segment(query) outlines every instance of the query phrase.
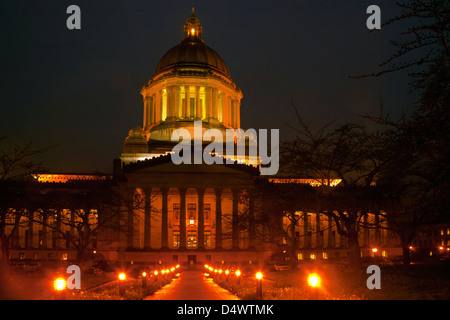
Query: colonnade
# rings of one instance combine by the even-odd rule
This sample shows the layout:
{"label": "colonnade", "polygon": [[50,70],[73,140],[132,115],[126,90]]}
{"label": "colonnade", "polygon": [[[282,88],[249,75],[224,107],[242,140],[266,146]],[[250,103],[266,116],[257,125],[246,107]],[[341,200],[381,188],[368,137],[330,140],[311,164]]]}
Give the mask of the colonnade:
{"label": "colonnade", "polygon": [[208,86],[169,85],[165,88],[159,90],[152,94],[147,93],[144,97],[144,128],[150,125],[159,123],[160,121],[186,119],[206,120],[211,119],[215,119],[227,126],[238,128],[240,127],[240,101],[237,95],[233,96],[214,87]]}
{"label": "colonnade", "polygon": [[[195,193],[197,200],[195,204],[195,220],[190,220],[187,214],[188,205],[187,201],[188,187],[176,187],[172,188],[164,187],[139,189],[144,200],[143,211],[143,219],[137,222],[138,216],[135,208],[129,208],[128,217],[127,248],[133,248],[140,247],[141,241],[136,241],[136,236],[143,237],[143,249],[195,249],[199,250],[210,249],[219,250],[224,249],[224,228],[227,234],[231,236],[231,249],[240,249],[240,232],[242,231],[239,208],[240,196],[242,190],[225,188],[189,188],[189,195],[191,200]],[[248,248],[255,248],[255,231],[253,205],[254,201],[250,200],[247,208],[248,212],[246,219],[250,216],[247,233],[248,241]],[[205,197],[206,193],[208,197],[208,212],[214,215],[214,226],[209,222],[205,223]],[[196,230],[196,247],[188,246],[188,230]],[[205,233],[206,229],[214,235],[215,245],[207,247],[205,243]],[[169,235],[169,230],[179,230],[179,245],[175,246]],[[179,218],[175,219],[168,203],[179,205]],[[230,206],[223,204],[224,192],[232,195],[231,213]],[[231,222],[228,226],[223,225],[224,208],[227,215],[230,213]],[[160,234],[160,241],[156,241],[152,231]],[[161,227],[160,231],[154,227],[154,223]],[[139,224],[143,222],[143,229]],[[172,200],[169,202],[169,193]]]}

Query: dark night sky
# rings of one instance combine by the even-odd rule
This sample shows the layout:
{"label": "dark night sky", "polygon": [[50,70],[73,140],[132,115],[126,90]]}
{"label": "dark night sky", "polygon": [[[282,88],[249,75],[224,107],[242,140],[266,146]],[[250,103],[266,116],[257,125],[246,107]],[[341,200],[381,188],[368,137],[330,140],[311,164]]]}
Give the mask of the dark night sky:
{"label": "dark night sky", "polygon": [[[158,61],[167,50],[179,43],[183,36],[183,26],[193,6],[203,27],[203,38],[227,63],[233,79],[243,91],[241,122],[243,128],[278,128],[282,138],[289,138],[292,133],[285,123],[296,124],[290,102],[294,103],[313,127],[335,119],[342,121],[360,121],[359,114],[378,114],[381,92],[385,110],[396,116],[410,110],[414,97],[408,93],[408,78],[404,72],[383,77],[357,80],[347,77],[379,70],[377,65],[394,52],[389,40],[398,39],[401,25],[390,26],[369,34],[366,25],[366,8],[373,3],[381,7],[383,21],[399,13],[393,0],[229,1],[160,1],[145,0],[113,1],[94,0],[50,1],[2,1],[0,5],[0,85],[0,135],[7,134],[8,138],[0,147],[32,141],[38,147],[58,145],[46,153],[42,160],[52,172],[112,172],[112,159],[120,157],[123,141],[131,128],[142,125],[142,100],[140,89],[153,74]],[[66,25],[66,7],[76,3],[81,9],[81,30],[67,30]]]}

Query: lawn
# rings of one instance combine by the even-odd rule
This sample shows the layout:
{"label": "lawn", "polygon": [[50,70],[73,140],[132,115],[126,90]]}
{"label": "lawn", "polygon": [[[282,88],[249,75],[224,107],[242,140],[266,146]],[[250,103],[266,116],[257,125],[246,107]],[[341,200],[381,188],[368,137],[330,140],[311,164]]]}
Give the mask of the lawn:
{"label": "lawn", "polygon": [[[332,265],[323,266],[319,268],[303,267],[294,270],[282,271],[265,271],[263,281],[263,300],[273,300],[336,299],[391,300],[450,300],[450,266],[437,264],[419,265],[405,267],[401,265],[381,265],[381,289],[367,289],[366,282],[370,274],[366,274],[366,268],[356,273],[336,268]],[[245,300],[256,299],[256,280],[251,274],[242,276],[238,285],[235,277],[229,277],[228,282],[224,276],[214,277],[215,282]],[[321,288],[313,291],[307,284],[307,274],[314,271],[321,276]]]}

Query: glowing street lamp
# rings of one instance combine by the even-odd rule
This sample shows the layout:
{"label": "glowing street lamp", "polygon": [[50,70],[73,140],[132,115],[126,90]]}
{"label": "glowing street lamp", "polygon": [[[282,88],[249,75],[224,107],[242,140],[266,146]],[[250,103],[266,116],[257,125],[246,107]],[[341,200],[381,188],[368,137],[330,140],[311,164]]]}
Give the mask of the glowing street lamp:
{"label": "glowing street lamp", "polygon": [[56,279],[55,279],[53,284],[55,291],[55,299],[58,300],[64,300],[66,299],[66,295],[65,291],[67,286],[66,280],[62,278],[58,278]]}
{"label": "glowing street lamp", "polygon": [[320,288],[321,283],[321,279],[319,275],[315,273],[313,273],[308,275],[307,282],[310,289],[309,291],[311,300],[312,299],[317,299],[318,292],[318,288]]}
{"label": "glowing street lamp", "polygon": [[307,279],[308,285],[309,287],[316,288],[320,286],[320,278],[317,274],[313,273],[308,276],[308,281]]}
{"label": "glowing street lamp", "polygon": [[261,272],[257,272],[256,275],[257,282],[256,291],[257,299],[262,299],[262,282],[263,274]]}
{"label": "glowing street lamp", "polygon": [[125,294],[125,286],[124,281],[126,278],[126,274],[124,273],[120,273],[118,277],[119,279],[119,295],[124,296]]}
{"label": "glowing street lamp", "polygon": [[228,281],[229,272],[228,268],[226,271],[225,269],[226,281]]}
{"label": "glowing street lamp", "polygon": [[142,272],[142,287],[145,288],[147,284],[147,274],[144,270],[144,272]]}
{"label": "glowing street lamp", "polygon": [[239,284],[240,284],[240,278],[241,274],[240,270],[238,270],[235,272],[236,278],[236,283]]}

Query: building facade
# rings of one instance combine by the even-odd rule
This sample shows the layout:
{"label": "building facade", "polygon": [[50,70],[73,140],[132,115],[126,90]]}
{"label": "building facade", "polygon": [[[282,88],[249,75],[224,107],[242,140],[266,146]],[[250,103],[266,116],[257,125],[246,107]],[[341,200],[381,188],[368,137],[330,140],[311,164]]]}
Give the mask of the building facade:
{"label": "building facade", "polygon": [[[52,174],[36,176],[36,181],[49,189],[62,188],[68,191],[77,189],[80,182],[110,181],[116,186],[124,200],[119,221],[120,231],[112,229],[102,230],[89,245],[89,252],[97,255],[108,261],[117,261],[135,263],[262,263],[273,260],[274,254],[287,242],[283,237],[269,244],[257,236],[264,232],[255,222],[258,214],[250,195],[255,179],[260,179],[258,168],[248,164],[248,156],[241,159],[233,155],[231,164],[173,164],[170,154],[177,142],[172,141],[172,134],[177,129],[183,129],[195,136],[195,123],[202,122],[202,133],[209,129],[216,129],[226,137],[226,129],[239,129],[242,92],[232,79],[228,67],[220,56],[212,49],[208,47],[202,37],[203,29],[193,10],[184,27],[184,38],[160,59],[154,74],[141,90],[143,101],[143,125],[132,128],[125,139],[120,159],[114,160],[114,174],[101,176],[77,174]],[[11,244],[10,258],[14,260],[71,260],[76,258],[76,249],[60,235],[73,235],[79,231],[62,224],[56,229],[24,219],[16,231]],[[299,222],[295,229],[297,260],[305,260],[345,258],[349,255],[348,245],[345,238],[340,236],[333,222],[322,214],[308,213]],[[401,254],[401,249],[393,236],[383,229],[367,229],[360,234],[360,242],[363,256],[381,255],[385,257]],[[56,224],[63,215],[70,215],[72,208],[59,208],[51,218]],[[98,208],[84,208],[91,213],[94,225],[99,217]],[[317,184],[316,180],[296,179],[295,183]],[[137,199],[139,206],[126,206]],[[273,178],[272,182],[283,183],[282,179]],[[337,185],[340,181],[334,181],[332,185]]]}

